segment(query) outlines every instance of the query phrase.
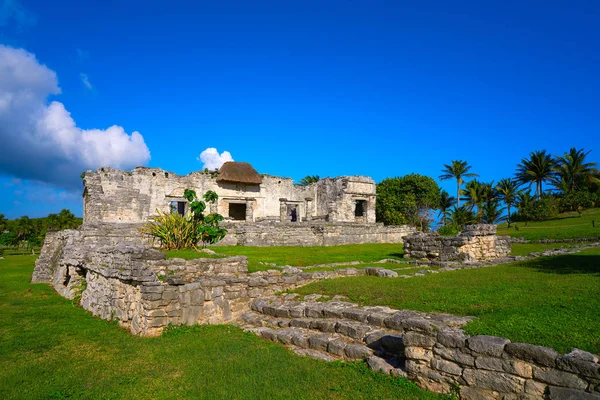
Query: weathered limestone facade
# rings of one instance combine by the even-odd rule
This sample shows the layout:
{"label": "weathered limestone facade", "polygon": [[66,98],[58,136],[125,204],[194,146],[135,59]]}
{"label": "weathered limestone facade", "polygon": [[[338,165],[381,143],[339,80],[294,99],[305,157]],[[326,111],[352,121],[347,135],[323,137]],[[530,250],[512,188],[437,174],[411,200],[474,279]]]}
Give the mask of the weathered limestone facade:
{"label": "weathered limestone facade", "polygon": [[107,168],[101,168],[95,172],[89,171],[84,174],[84,221],[100,223],[146,223],[158,210],[166,212],[181,202],[184,209],[187,202],[182,196],[186,188],[194,189],[200,195],[211,189],[219,195],[218,205],[209,211],[221,213],[228,220],[252,222],[269,221],[291,222],[295,215],[295,222],[315,220],[324,220],[328,222],[375,223],[375,183],[371,178],[359,176],[346,176],[335,178],[326,178],[305,187],[294,185],[292,179],[267,175],[262,175],[261,184],[223,181],[218,181],[218,174],[213,172],[193,172],[183,177],[160,169],[139,167],[130,172]]}
{"label": "weathered limestone facade", "polygon": [[[402,243],[405,235],[415,231],[411,226],[386,226],[375,222],[375,184],[371,178],[359,176],[346,176],[335,178],[325,178],[305,187],[294,185],[292,179],[266,175],[258,175],[248,163],[225,163],[221,172],[193,172],[183,177],[160,169],[140,167],[128,172],[103,167],[94,172],[89,171],[84,174],[84,225],[126,224],[134,228],[152,220],[158,211],[163,212],[176,211],[182,213],[188,212],[188,202],[183,197],[185,189],[194,189],[199,196],[210,189],[219,195],[218,203],[211,206],[208,212],[217,212],[225,217],[224,227],[230,231],[220,245],[279,246],[321,246],[369,243]],[[228,164],[233,168],[241,166],[246,175],[223,174]]]}
{"label": "weathered limestone facade", "polygon": [[511,252],[511,239],[507,236],[496,236],[496,225],[479,224],[467,226],[461,233],[454,237],[442,236],[436,233],[428,233],[416,232],[406,236],[404,245],[405,257],[421,259],[421,258],[438,259],[441,261],[482,261],[509,256]]}

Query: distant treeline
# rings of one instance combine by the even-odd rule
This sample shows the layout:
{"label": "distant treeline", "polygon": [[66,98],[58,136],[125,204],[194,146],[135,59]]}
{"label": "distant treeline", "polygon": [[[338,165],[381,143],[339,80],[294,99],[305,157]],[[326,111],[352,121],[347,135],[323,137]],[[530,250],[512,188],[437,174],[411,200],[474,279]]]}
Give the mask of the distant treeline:
{"label": "distant treeline", "polygon": [[42,218],[30,218],[25,216],[12,220],[6,219],[4,214],[0,214],[0,246],[5,247],[15,247],[19,246],[32,247],[40,247],[43,243],[46,233],[50,231],[56,231],[64,229],[71,229],[79,227],[83,222],[82,218],[78,218],[67,209],[64,209],[57,214],[51,214]]}

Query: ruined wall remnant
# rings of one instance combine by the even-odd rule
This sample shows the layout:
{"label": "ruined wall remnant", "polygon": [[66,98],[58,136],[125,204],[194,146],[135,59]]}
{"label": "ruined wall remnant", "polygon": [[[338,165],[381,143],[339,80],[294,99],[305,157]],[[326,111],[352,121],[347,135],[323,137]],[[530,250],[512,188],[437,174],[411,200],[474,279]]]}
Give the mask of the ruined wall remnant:
{"label": "ruined wall remnant", "polygon": [[417,232],[406,236],[404,245],[405,257],[410,258],[419,258],[438,259],[441,261],[480,261],[487,260],[509,256],[511,251],[511,244],[510,237],[506,236],[496,236],[496,225],[480,224],[467,226],[464,231],[453,237],[445,236],[441,236],[436,233],[427,233]]}
{"label": "ruined wall remnant", "polygon": [[44,246],[37,261],[31,281],[49,283],[64,297],[78,300],[83,308],[105,320],[117,320],[134,334],[143,335],[156,335],[169,324],[213,324],[233,321],[242,313],[249,310],[251,300],[259,297],[294,288],[320,279],[359,274],[356,270],[305,273],[297,270],[248,273],[246,257],[205,258],[189,260],[177,259],[165,259],[165,253],[143,246],[138,235],[130,236],[127,230],[120,229],[118,224],[104,225],[88,228],[48,233]]}
{"label": "ruined wall remnant", "polygon": [[[260,221],[270,221],[291,222],[293,209],[296,222],[316,219],[332,222],[348,222],[375,223],[375,183],[371,178],[358,176],[347,176],[323,179],[306,187],[294,185],[292,179],[268,175],[247,179],[226,174],[226,181],[216,172],[195,172],[182,176],[159,169],[139,167],[130,172],[106,168],[86,172],[84,176],[84,222],[107,223],[145,223],[159,211],[168,212],[172,207],[186,209],[187,201],[182,197],[186,188],[193,189],[200,195],[211,189],[219,195],[218,203],[209,211],[221,213],[226,219],[251,222]],[[247,164],[243,163],[226,163],[223,168],[228,164]]]}

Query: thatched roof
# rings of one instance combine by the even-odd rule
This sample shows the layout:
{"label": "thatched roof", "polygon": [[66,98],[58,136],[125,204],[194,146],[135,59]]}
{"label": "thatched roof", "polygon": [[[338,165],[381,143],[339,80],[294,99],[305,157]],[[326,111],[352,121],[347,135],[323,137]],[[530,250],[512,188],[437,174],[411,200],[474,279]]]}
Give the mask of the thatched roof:
{"label": "thatched roof", "polygon": [[262,184],[262,178],[250,164],[245,162],[238,162],[230,161],[223,164],[219,170],[219,173],[216,180],[218,182],[231,182],[251,184]]}

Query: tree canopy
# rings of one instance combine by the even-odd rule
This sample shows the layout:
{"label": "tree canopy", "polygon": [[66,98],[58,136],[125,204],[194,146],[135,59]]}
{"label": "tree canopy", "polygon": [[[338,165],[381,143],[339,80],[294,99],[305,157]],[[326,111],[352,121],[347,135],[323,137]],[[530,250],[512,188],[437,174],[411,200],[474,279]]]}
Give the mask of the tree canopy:
{"label": "tree canopy", "polygon": [[408,224],[418,227],[423,230],[427,230],[433,218],[433,210],[438,209],[440,204],[440,189],[437,184],[432,178],[416,174],[411,174],[401,177],[387,178],[377,184],[376,216],[378,221],[388,225],[397,225]]}

